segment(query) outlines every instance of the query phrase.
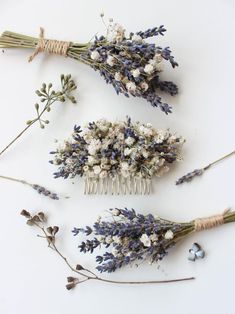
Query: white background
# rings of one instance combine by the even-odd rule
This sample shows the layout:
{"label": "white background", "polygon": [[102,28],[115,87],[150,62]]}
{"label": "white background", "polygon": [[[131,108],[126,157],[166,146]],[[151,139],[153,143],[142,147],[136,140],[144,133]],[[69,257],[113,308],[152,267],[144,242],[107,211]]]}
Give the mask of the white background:
{"label": "white background", "polygon": [[[196,281],[164,285],[130,286],[111,285],[95,282],[86,283],[71,291],[65,290],[66,278],[71,273],[64,263],[46,247],[45,241],[36,237],[37,232],[27,225],[19,213],[23,208],[34,211],[43,210],[49,214],[50,223],[60,225],[59,246],[74,264],[81,260],[87,267],[95,267],[95,255],[81,255],[77,248],[78,238],[74,238],[70,232],[73,226],[90,225],[100,213],[111,207],[132,207],[143,213],[152,212],[173,220],[186,221],[201,216],[219,213],[228,206],[235,207],[234,184],[235,158],[231,157],[188,185],[177,187],[173,184],[176,178],[195,168],[200,167],[234,149],[235,116],[234,93],[234,50],[235,4],[233,0],[193,1],[184,0],[172,1],[146,0],[142,2],[134,1],[88,1],[75,0],[71,1],[18,1],[0,0],[0,31],[9,30],[37,36],[40,26],[44,27],[49,38],[87,42],[97,31],[101,34],[105,31],[99,15],[101,11],[123,25],[129,31],[137,31],[164,24],[168,31],[163,38],[155,39],[163,46],[170,46],[180,66],[174,70],[167,66],[163,75],[178,84],[180,89],[179,96],[166,98],[173,106],[173,113],[167,116],[144,101],[117,96],[111,86],[107,86],[97,73],[87,67],[72,60],[57,56],[39,56],[30,64],[26,63],[31,51],[21,50],[10,50],[0,53],[0,147],[4,147],[24,126],[25,121],[33,117],[37,96],[33,93],[44,81],[59,84],[59,75],[71,73],[78,84],[78,104],[57,104],[48,116],[52,123],[43,131],[36,125],[0,158],[0,173],[40,183],[70,198],[54,201],[39,195],[28,187],[12,182],[0,180],[1,202],[0,236],[1,246],[0,271],[0,314],[54,314],[81,313],[92,314],[122,313],[197,314],[235,314],[234,289],[235,239],[235,224],[227,225],[217,229],[193,235],[174,248],[160,266],[143,264],[138,267],[126,268],[106,277],[110,279],[127,280],[168,279],[185,276],[196,276]],[[104,117],[110,119],[124,119],[127,114],[135,120],[150,122],[157,128],[172,128],[187,139],[183,152],[184,161],[176,166],[169,174],[155,182],[155,193],[150,196],[84,196],[82,180],[66,181],[53,179],[54,167],[48,163],[49,153],[55,146],[54,140],[68,138],[74,125]],[[194,241],[199,242],[206,251],[206,258],[191,264],[187,259],[188,250]]]}

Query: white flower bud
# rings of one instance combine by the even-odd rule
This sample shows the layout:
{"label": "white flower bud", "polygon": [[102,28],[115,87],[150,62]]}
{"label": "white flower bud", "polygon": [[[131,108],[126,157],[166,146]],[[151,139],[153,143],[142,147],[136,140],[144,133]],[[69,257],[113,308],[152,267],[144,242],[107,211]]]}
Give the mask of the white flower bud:
{"label": "white flower bud", "polygon": [[154,72],[154,68],[153,65],[149,64],[147,64],[146,66],[145,64],[144,71],[144,72],[148,74],[152,74]]}
{"label": "white flower bud", "polygon": [[166,239],[170,239],[168,240],[173,239],[174,235],[175,234],[171,231],[173,230],[169,230],[165,233],[164,238]]}
{"label": "white flower bud", "polygon": [[90,55],[92,60],[97,61],[100,59],[100,55],[98,51],[94,50],[95,51],[92,51]]}

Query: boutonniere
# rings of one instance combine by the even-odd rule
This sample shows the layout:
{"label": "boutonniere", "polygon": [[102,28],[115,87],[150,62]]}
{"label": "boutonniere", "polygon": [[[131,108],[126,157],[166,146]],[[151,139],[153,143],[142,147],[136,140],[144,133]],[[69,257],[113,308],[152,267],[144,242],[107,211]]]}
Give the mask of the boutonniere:
{"label": "boutonniere", "polygon": [[114,88],[117,94],[122,94],[127,97],[132,96],[142,98],[149,102],[154,107],[158,107],[167,114],[171,112],[171,106],[161,100],[158,90],[167,93],[173,96],[178,93],[178,89],[176,85],[170,81],[166,81],[161,78],[161,74],[164,62],[169,62],[174,69],[178,65],[172,55],[169,47],[162,48],[159,45],[148,41],[152,37],[165,35],[166,30],[163,25],[142,31],[132,32],[128,34],[122,26],[113,22],[111,18],[107,27],[107,31],[105,36],[95,36],[95,40],[84,43],[79,43],[71,41],[61,41],[48,39],[44,37],[44,31],[41,27],[39,38],[27,36],[9,31],[4,32],[0,38],[0,48],[24,48],[34,50],[28,61],[32,61],[39,53],[57,54],[72,58],[89,66],[99,73],[106,83],[111,84]]}

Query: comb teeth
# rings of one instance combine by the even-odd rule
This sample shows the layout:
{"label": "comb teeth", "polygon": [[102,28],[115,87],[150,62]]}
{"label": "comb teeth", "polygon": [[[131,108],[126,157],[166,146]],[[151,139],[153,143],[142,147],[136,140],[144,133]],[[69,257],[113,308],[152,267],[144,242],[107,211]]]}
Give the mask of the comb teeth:
{"label": "comb teeth", "polygon": [[125,194],[123,195],[130,194],[150,194],[152,189],[151,184],[151,179],[135,178],[130,178],[116,177],[113,179],[109,178],[101,179],[87,178],[85,179],[84,194],[110,194],[114,195]]}

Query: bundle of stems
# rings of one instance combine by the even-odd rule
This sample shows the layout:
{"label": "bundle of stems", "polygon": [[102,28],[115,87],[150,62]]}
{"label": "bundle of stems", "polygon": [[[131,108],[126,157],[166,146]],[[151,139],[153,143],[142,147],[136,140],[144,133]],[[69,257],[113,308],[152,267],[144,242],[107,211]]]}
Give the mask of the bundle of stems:
{"label": "bundle of stems", "polygon": [[21,210],[21,215],[25,217],[28,225],[36,227],[40,232],[37,236],[45,239],[47,243],[49,248],[57,254],[65,263],[71,272],[75,275],[67,277],[67,282],[66,287],[68,291],[74,288],[79,284],[83,283],[87,281],[94,281],[112,284],[130,285],[151,284],[163,284],[176,282],[187,281],[195,279],[194,277],[186,277],[173,279],[161,280],[134,281],[121,281],[103,278],[104,277],[99,276],[91,270],[88,269],[79,263],[79,264],[73,266],[73,265],[65,255],[60,250],[57,245],[57,234],[59,230],[59,226],[47,226],[46,222],[47,218],[44,212],[38,212],[37,214],[33,214],[25,210]]}
{"label": "bundle of stems", "polygon": [[0,38],[0,48],[19,48],[34,49],[33,54],[28,58],[31,62],[38,53],[43,52],[53,54],[57,54],[72,58],[88,65],[100,74],[108,84],[113,86],[117,94],[123,94],[127,97],[131,96],[144,98],[154,107],[159,107],[163,112],[167,114],[171,112],[171,106],[163,102],[157,91],[157,89],[173,96],[178,93],[178,88],[173,82],[161,80],[160,75],[163,61],[169,62],[174,69],[178,65],[171,54],[171,50],[167,47],[163,48],[153,43],[148,43],[146,39],[156,36],[163,36],[166,30],[163,25],[135,33],[132,32],[126,36],[124,28],[120,25],[111,23],[107,28],[107,35],[98,37],[96,35],[94,40],[84,43],[79,43],[47,39],[44,38],[44,31],[41,27],[39,38],[24,35],[9,31],[5,31]]}
{"label": "bundle of stems", "polygon": [[127,265],[143,260],[150,260],[151,263],[160,261],[168,254],[168,250],[175,245],[181,240],[192,233],[213,228],[217,226],[235,221],[235,212],[232,212],[228,209],[221,214],[208,217],[195,219],[189,222],[181,223],[171,221],[148,214],[145,215],[138,213],[133,209],[121,209],[115,208],[109,210],[112,219],[100,218],[91,226],[87,226],[84,228],[74,228],[72,232],[76,235],[83,232],[87,239],[79,244],[80,251],[84,253],[92,253],[96,249],[102,247],[108,250],[101,255],[96,256],[96,260],[98,264],[97,269],[100,272],[112,272]]}

